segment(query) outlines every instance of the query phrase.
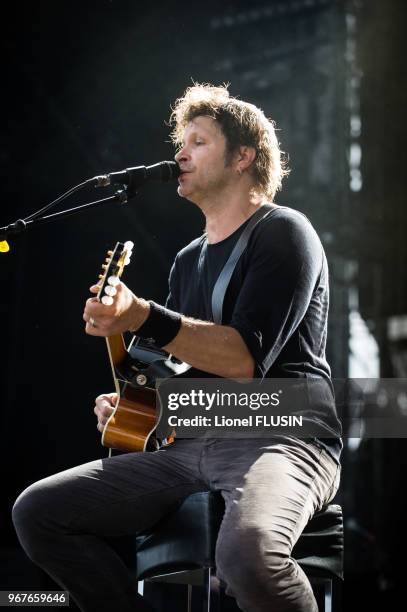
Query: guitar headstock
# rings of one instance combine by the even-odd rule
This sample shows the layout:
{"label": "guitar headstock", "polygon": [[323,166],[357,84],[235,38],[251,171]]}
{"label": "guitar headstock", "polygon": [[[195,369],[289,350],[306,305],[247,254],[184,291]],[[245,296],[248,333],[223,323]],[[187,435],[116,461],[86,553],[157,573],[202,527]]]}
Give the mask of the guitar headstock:
{"label": "guitar headstock", "polygon": [[113,250],[107,251],[107,255],[105,262],[102,266],[102,272],[99,276],[99,282],[100,288],[97,297],[97,299],[105,305],[110,305],[113,303],[113,299],[117,292],[116,286],[120,282],[120,278],[123,272],[124,268],[130,261],[131,256],[134,243],[130,241],[126,241],[125,243],[118,242]]}

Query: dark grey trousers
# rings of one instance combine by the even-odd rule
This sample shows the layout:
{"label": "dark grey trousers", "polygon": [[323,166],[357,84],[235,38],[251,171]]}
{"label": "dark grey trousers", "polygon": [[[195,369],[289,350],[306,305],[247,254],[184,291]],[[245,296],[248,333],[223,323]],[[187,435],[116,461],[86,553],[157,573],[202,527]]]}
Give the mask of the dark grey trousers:
{"label": "dark grey trousers", "polygon": [[339,485],[340,468],[325,450],[310,441],[275,439],[178,440],[171,446],[153,453],[130,453],[91,462],[48,477],[28,487],[18,498],[13,509],[13,519],[19,539],[28,556],[64,588],[84,612],[135,612],[149,609],[137,593],[135,581],[119,556],[105,539],[109,536],[133,535],[150,527],[179,504],[190,493],[209,489],[221,492],[226,502],[226,510],[217,543],[217,575],[227,584],[227,592],[235,597],[240,608],[246,612],[317,612],[317,607],[308,579],[291,555],[293,546],[312,515],[332,499]]}

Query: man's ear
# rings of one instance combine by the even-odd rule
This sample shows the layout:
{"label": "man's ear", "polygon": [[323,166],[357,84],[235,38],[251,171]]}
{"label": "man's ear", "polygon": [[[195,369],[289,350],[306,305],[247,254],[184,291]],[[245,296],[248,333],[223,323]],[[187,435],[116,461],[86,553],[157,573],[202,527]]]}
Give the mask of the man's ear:
{"label": "man's ear", "polygon": [[255,148],[250,146],[243,145],[239,147],[237,159],[237,168],[239,173],[241,173],[249,168],[252,164],[256,157],[256,152]]}

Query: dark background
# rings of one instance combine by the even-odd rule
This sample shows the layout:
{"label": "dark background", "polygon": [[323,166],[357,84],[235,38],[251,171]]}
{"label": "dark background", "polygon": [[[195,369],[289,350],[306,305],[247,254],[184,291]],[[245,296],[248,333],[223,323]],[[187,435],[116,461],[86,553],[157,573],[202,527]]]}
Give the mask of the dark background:
{"label": "dark background", "polygon": [[[402,0],[207,1],[203,4],[155,2],[144,5],[128,0],[89,0],[51,3],[18,2],[3,21],[2,54],[1,226],[27,216],[72,186],[97,174],[172,158],[174,153],[168,134],[169,105],[193,82],[231,83],[231,93],[256,104],[276,121],[283,150],[288,152],[292,171],[276,201],[307,213],[322,238],[330,262],[332,292],[328,354],[334,377],[407,377],[407,279],[406,212],[403,183],[406,165],[405,4]],[[100,443],[92,409],[95,395],[113,388],[103,339],[90,338],[83,333],[82,309],[106,252],[119,240],[133,239],[136,249],[124,279],[139,296],[164,302],[170,265],[176,251],[203,231],[203,218],[193,205],[176,197],[176,184],[144,186],[135,200],[124,207],[116,204],[34,229],[10,240],[11,253],[1,255],[2,463],[0,589],[52,588],[46,577],[26,560],[17,542],[10,520],[11,504],[21,490],[36,479],[106,454]],[[359,440],[344,445],[342,485],[338,500],[344,507],[346,534],[346,573],[343,610],[357,610],[362,604],[376,610],[397,600],[402,588],[406,506],[405,497],[406,440]],[[108,191],[90,189],[70,199],[68,206],[106,196]]]}

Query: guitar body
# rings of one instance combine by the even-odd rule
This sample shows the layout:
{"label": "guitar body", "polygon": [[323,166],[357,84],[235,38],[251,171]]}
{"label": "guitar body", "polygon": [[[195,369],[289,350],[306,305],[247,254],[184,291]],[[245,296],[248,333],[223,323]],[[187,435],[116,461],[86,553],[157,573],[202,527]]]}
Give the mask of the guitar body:
{"label": "guitar body", "polygon": [[134,388],[127,384],[122,391],[114,411],[106,423],[102,436],[102,444],[106,447],[128,452],[155,450],[157,446],[153,433],[159,423],[162,411],[156,407],[156,391],[146,388],[142,389]]}

